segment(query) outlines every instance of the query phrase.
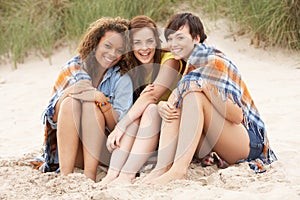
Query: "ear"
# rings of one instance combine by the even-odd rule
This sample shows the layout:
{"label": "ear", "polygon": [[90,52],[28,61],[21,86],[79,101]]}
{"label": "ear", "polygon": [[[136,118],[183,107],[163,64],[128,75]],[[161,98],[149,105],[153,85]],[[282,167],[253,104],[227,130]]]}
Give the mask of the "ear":
{"label": "ear", "polygon": [[194,44],[196,44],[200,42],[200,36],[198,34],[193,40]]}

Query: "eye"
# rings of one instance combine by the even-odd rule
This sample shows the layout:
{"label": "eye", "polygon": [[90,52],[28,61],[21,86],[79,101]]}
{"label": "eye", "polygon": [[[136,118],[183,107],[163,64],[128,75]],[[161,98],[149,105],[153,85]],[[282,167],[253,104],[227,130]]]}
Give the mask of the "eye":
{"label": "eye", "polygon": [[148,40],[147,41],[147,45],[151,45],[154,44],[154,40],[152,39]]}
{"label": "eye", "polygon": [[124,50],[122,49],[118,49],[117,52],[119,54],[123,54]]}
{"label": "eye", "polygon": [[134,40],[133,45],[138,45],[142,43],[139,41],[135,41]]}
{"label": "eye", "polygon": [[111,45],[106,43],[105,45],[104,43],[105,48],[110,49],[112,48]]}
{"label": "eye", "polygon": [[169,42],[173,40],[171,39],[173,38],[169,37],[167,38],[167,42]]}

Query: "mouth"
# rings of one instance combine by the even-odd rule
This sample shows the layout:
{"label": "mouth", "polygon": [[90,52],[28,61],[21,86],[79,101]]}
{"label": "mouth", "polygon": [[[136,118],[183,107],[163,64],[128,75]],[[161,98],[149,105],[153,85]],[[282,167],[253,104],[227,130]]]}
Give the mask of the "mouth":
{"label": "mouth", "polygon": [[179,55],[181,53],[182,49],[172,49],[172,53]]}
{"label": "mouth", "polygon": [[151,52],[139,52],[139,55],[142,57],[148,57],[149,56]]}
{"label": "mouth", "polygon": [[110,65],[116,61],[116,59],[114,58],[109,57],[105,56],[103,57],[105,61],[106,61],[108,65]]}

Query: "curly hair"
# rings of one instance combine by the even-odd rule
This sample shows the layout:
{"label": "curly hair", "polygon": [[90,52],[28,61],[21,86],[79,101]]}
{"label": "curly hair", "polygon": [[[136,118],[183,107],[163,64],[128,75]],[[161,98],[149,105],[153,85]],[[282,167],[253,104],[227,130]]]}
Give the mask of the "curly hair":
{"label": "curly hair", "polygon": [[[129,25],[129,20],[118,17],[114,18],[106,17],[102,17],[96,21],[90,24],[90,25],[86,32],[83,36],[78,46],[77,50],[82,60],[90,63],[97,62],[95,56],[95,50],[101,39],[107,31],[115,31],[121,34],[124,39],[124,45],[125,49],[124,53],[128,51],[129,39],[128,31]],[[120,67],[120,74],[124,74],[130,70],[130,65],[129,67],[123,58],[117,63]],[[86,67],[89,75],[93,76],[94,69],[95,65],[88,65],[88,63]],[[88,61],[91,59],[93,61]]]}
{"label": "curly hair", "polygon": [[145,79],[147,75],[145,71],[142,71],[140,67],[138,68],[136,67],[142,65],[142,64],[135,56],[132,50],[133,48],[133,34],[140,29],[145,27],[151,29],[154,35],[155,41],[156,41],[156,45],[153,64],[154,63],[155,63],[153,67],[152,77],[151,78],[151,82],[153,82],[156,77],[158,73],[161,60],[161,52],[162,54],[161,45],[161,41],[159,37],[159,32],[157,26],[154,21],[150,18],[144,15],[140,15],[135,17],[130,20],[129,30],[130,44],[130,51],[128,52],[126,60],[128,65],[132,69],[129,74],[131,77],[133,81],[135,91],[134,94],[134,99],[136,99],[144,88],[145,86]]}

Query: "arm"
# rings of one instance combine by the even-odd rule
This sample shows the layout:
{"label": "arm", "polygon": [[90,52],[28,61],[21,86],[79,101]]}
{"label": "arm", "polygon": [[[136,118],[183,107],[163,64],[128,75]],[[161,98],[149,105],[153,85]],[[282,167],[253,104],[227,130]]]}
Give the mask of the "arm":
{"label": "arm", "polygon": [[63,100],[67,97],[71,95],[81,94],[82,93],[86,91],[92,91],[96,89],[93,87],[92,86],[91,81],[87,80],[81,80],[66,88],[64,92],[59,99],[55,105],[55,112],[53,116],[53,121],[57,121],[58,110],[60,110],[56,108],[59,108]]}
{"label": "arm", "polygon": [[[225,100],[224,102],[221,96],[217,94],[217,91],[215,91],[211,90],[209,86],[208,86],[201,88],[203,93],[204,93],[212,104],[221,115],[227,120],[233,122],[231,123],[239,124],[242,122],[243,118],[243,112],[241,108],[236,104],[235,104],[229,99]],[[160,111],[160,115],[167,121],[166,119],[171,120],[172,120],[172,115],[174,119],[176,116],[175,112],[170,112],[172,111],[167,109],[173,108],[172,105],[174,106],[174,102],[176,102],[177,98],[176,98],[178,95],[176,90],[173,90],[168,100],[169,104],[170,103],[168,107],[166,106],[160,106],[159,111]],[[168,114],[164,116],[161,113],[164,113],[168,113]],[[193,86],[198,89],[197,90],[198,92],[199,90],[198,86]]]}
{"label": "arm", "polygon": [[155,95],[157,99],[161,98],[168,90],[172,91],[181,77],[178,76],[180,68],[180,63],[179,61],[172,58],[167,60],[162,64],[162,66],[153,84],[154,86],[153,95]]}
{"label": "arm", "polygon": [[102,113],[105,119],[105,123],[109,130],[113,130],[117,122],[117,120],[119,117],[119,113],[114,110],[112,106],[107,100],[107,99],[102,92],[98,91],[96,91],[96,95],[95,93],[97,103],[95,104],[98,106]]}
{"label": "arm", "polygon": [[[119,115],[112,115],[114,118],[116,122],[117,122],[124,119],[132,105],[133,101],[133,87],[131,79],[129,76],[130,75],[124,74],[126,75],[121,76],[117,83],[116,84],[114,90],[114,96],[112,100],[111,98],[112,104],[111,102],[113,110]],[[114,125],[113,127],[109,129],[112,130],[114,129]]]}
{"label": "arm", "polygon": [[150,90],[146,92],[142,92],[140,96],[136,101],[127,114],[121,121],[118,125],[124,130],[134,121],[140,117],[149,104],[156,103],[163,95],[167,90],[171,88],[175,81],[177,81],[178,75],[180,68],[180,62],[174,59],[169,59],[164,62],[160,68],[160,70],[154,82],[151,86]]}
{"label": "arm", "polygon": [[[157,103],[159,99],[167,90],[171,88],[175,81],[177,81],[178,75],[180,68],[180,64],[178,60],[172,59],[167,59],[163,64],[153,84],[149,86],[142,92],[140,96],[133,105],[128,112],[117,125],[114,130],[109,136],[108,141],[107,148],[111,153],[118,145],[119,147],[120,140],[128,126],[140,117],[141,117],[148,105],[153,103]],[[176,112],[175,115],[179,115]]]}
{"label": "arm", "polygon": [[236,104],[235,104],[229,99],[228,99],[224,102],[221,96],[217,94],[218,93],[212,90],[211,89],[210,91],[208,87],[204,87],[203,90],[204,93],[216,109],[224,118],[236,124],[240,124],[242,122],[243,118],[243,112],[241,108]]}

